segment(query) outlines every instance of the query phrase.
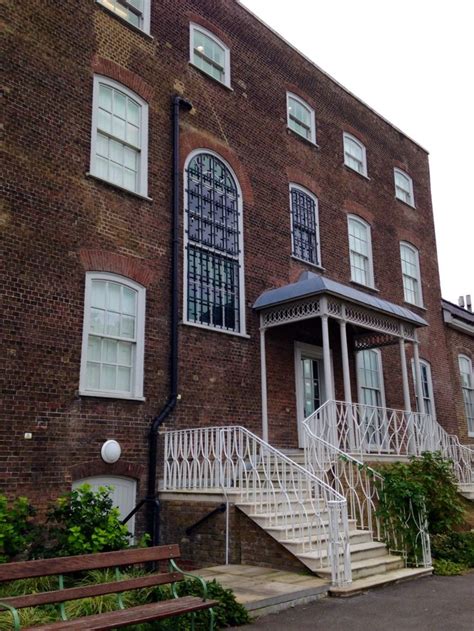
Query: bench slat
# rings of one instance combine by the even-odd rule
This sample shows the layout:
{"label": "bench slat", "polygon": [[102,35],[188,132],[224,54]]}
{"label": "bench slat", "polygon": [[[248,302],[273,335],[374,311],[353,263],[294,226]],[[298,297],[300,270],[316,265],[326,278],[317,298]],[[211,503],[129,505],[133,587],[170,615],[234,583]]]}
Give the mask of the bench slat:
{"label": "bench slat", "polygon": [[170,573],[154,574],[132,579],[128,579],[105,583],[89,585],[27,595],[14,597],[0,598],[0,601],[5,603],[18,609],[48,604],[58,603],[83,598],[115,593],[181,581],[184,577],[178,572]]}
{"label": "bench slat", "polygon": [[108,552],[66,557],[0,564],[0,582],[10,581],[20,579],[55,575],[125,565],[129,565],[152,561],[159,561],[180,557],[179,545],[173,545],[157,546],[146,548]]}
{"label": "bench slat", "polygon": [[89,616],[74,620],[56,622],[41,626],[31,627],[23,631],[58,631],[83,629],[89,631],[109,630],[133,624],[143,623],[210,608],[217,605],[218,601],[205,601],[195,596],[186,596],[182,598],[159,602],[117,611]]}

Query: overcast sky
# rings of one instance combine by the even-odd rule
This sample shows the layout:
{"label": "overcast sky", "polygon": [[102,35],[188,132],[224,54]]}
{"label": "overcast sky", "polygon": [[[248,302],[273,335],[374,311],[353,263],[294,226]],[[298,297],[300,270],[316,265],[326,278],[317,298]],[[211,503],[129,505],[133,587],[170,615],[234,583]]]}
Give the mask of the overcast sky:
{"label": "overcast sky", "polygon": [[456,303],[460,295],[474,294],[474,38],[474,3],[470,0],[399,0],[395,3],[371,0],[241,0],[246,6],[331,76],[429,151],[432,191],[442,292],[445,298]]}

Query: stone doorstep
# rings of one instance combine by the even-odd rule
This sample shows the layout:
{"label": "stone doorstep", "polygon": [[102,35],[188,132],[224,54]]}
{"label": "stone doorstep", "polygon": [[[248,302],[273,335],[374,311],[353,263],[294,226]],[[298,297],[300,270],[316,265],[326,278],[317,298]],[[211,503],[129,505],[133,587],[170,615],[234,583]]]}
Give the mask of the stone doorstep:
{"label": "stone doorstep", "polygon": [[369,589],[380,588],[393,584],[421,578],[432,574],[434,568],[404,568],[388,572],[384,574],[374,575],[356,580],[346,587],[329,587],[329,595],[333,597],[349,597],[361,594]]}
{"label": "stone doorstep", "polygon": [[225,587],[232,589],[238,602],[245,606],[254,615],[260,615],[272,613],[301,604],[306,604],[323,597],[327,596],[330,585],[328,581],[306,574],[301,574],[261,567],[242,565],[224,565],[197,570],[193,573],[209,580],[215,579]]}

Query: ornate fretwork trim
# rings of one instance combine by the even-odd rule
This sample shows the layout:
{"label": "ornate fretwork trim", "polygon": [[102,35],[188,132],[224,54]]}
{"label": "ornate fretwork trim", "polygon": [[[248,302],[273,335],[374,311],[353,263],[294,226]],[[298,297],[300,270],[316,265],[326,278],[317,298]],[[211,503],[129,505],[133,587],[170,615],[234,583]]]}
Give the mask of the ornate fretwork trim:
{"label": "ornate fretwork trim", "polygon": [[262,315],[262,326],[265,328],[280,325],[291,322],[305,320],[316,316],[321,315],[320,301],[319,298],[308,301],[293,303],[281,306],[265,312]]}
{"label": "ornate fretwork trim", "polygon": [[357,335],[354,339],[354,348],[356,351],[365,350],[396,344],[398,343],[399,338],[391,335],[378,333],[362,335]]}

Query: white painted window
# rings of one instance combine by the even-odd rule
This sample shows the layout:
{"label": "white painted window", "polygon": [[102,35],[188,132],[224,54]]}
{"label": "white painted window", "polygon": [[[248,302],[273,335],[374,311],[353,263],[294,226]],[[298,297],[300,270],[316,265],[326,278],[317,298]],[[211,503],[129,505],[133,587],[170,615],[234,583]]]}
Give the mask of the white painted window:
{"label": "white painted window", "polygon": [[396,198],[412,206],[415,205],[414,201],[413,182],[410,176],[409,176],[404,172],[397,168],[394,168],[394,172],[395,194]]}
{"label": "white painted window", "polygon": [[349,133],[343,133],[344,153],[344,161],[345,165],[363,175],[367,177],[366,149],[364,145],[357,139]]}
{"label": "white painted window", "polygon": [[312,143],[316,143],[316,132],[315,115],[314,111],[307,103],[297,96],[291,93],[287,93],[287,121],[288,127],[301,136]]}
{"label": "white painted window", "polygon": [[382,359],[380,349],[371,349],[357,352],[357,371],[359,394],[359,403],[371,406],[381,407],[385,407],[385,397],[383,380]]}
{"label": "white painted window", "polygon": [[227,86],[230,87],[230,50],[226,45],[211,32],[197,24],[190,23],[190,62],[194,65],[213,78]]}
{"label": "white painted window", "polygon": [[150,30],[150,4],[151,0],[96,0],[102,5],[127,22],[149,34]]}
{"label": "white painted window", "polygon": [[[102,487],[109,488],[109,493],[114,507],[119,509],[120,517],[123,520],[134,509],[136,502],[136,480],[131,478],[119,476],[95,476],[74,481],[72,484],[73,491],[83,484],[88,484],[95,493]],[[135,528],[135,515],[126,524],[131,535],[133,535]]]}
{"label": "white painted window", "polygon": [[[428,361],[420,360],[421,384],[422,388],[425,413],[430,415],[436,420],[436,414],[432,382],[431,367]],[[418,394],[416,374],[414,361],[412,359],[412,365],[413,377],[415,388],[415,392],[417,403],[417,408],[419,411],[418,398]]]}
{"label": "white painted window", "polygon": [[84,319],[80,387],[80,395],[134,399],[143,399],[144,330],[145,312],[145,288],[131,280],[114,274],[98,272],[87,272],[86,277]]}
{"label": "white painted window", "polygon": [[468,356],[464,355],[459,355],[458,358],[461,382],[462,391],[468,427],[468,432],[470,437],[474,437],[474,382],[472,362]]}
{"label": "white painted window", "polygon": [[147,192],[148,131],[148,105],[144,100],[121,84],[99,75],[94,75],[94,82],[91,145],[91,174],[127,190],[146,196]]}
{"label": "white painted window", "polygon": [[223,331],[245,334],[245,293],[244,289],[242,199],[239,183],[231,168],[220,156],[208,150],[195,150],[187,157],[185,168],[185,221],[184,310],[186,322]]}
{"label": "white painted window", "polygon": [[372,253],[371,230],[369,224],[359,217],[352,215],[348,215],[348,222],[349,248],[350,254],[351,278],[354,282],[370,287],[374,287],[374,278]]}
{"label": "white painted window", "polygon": [[290,184],[291,231],[292,239],[292,254],[297,258],[315,265],[321,265],[320,254],[318,211],[318,201],[316,197],[308,191],[298,185]]}
{"label": "white painted window", "polygon": [[400,252],[403,283],[404,295],[404,300],[409,303],[419,306],[423,306],[423,302],[421,284],[421,279],[418,250],[413,246],[404,242],[400,242]]}

